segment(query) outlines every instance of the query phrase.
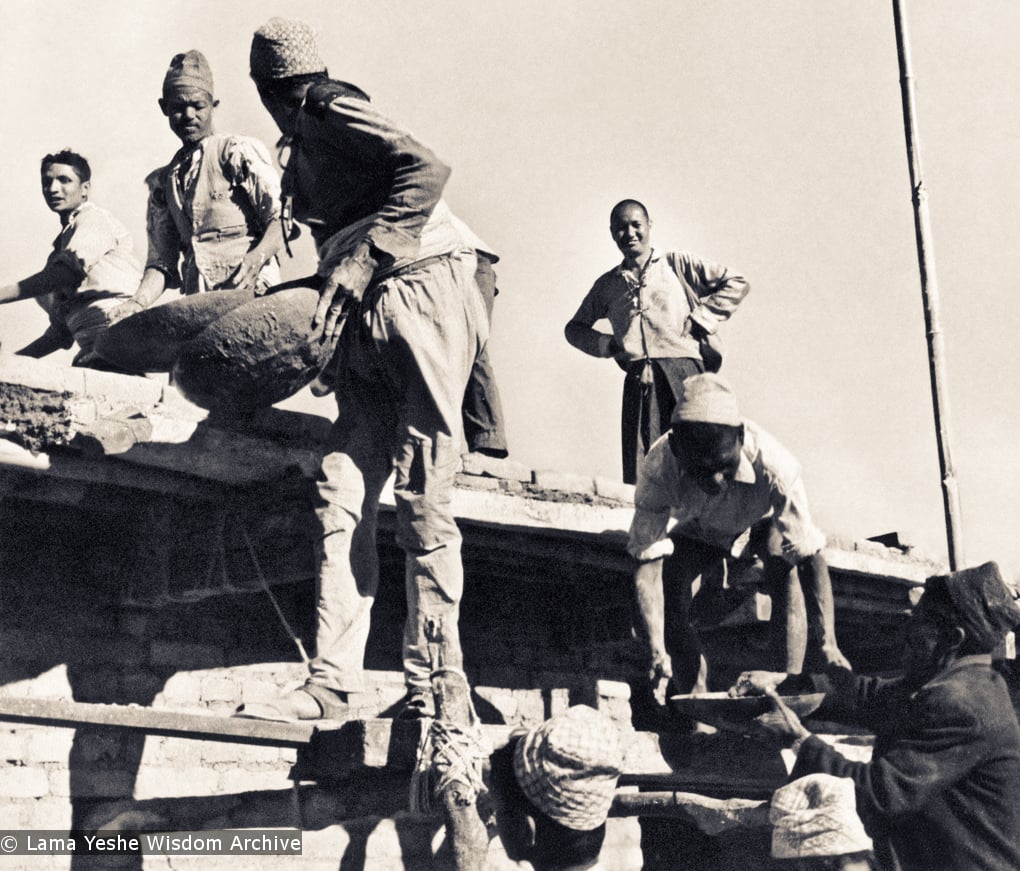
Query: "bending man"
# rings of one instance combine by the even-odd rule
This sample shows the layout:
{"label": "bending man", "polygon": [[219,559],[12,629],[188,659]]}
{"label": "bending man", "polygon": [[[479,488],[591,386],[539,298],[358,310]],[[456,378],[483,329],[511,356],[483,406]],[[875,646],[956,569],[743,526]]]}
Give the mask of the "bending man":
{"label": "bending man", "polygon": [[269,711],[242,710],[241,714],[305,719],[346,717],[356,703],[350,696],[363,688],[363,660],[379,572],[375,538],[379,493],[395,467],[396,539],[405,553],[405,581],[408,609],[403,644],[407,715],[422,715],[431,707],[430,660],[426,630],[436,630],[444,640],[439,656],[445,666],[461,666],[458,620],[463,581],[460,534],[452,513],[451,492],[463,441],[461,406],[471,366],[487,338],[486,314],[475,279],[476,259],[441,198],[450,170],[426,147],[373,108],[363,90],[329,78],[307,25],[275,17],[256,33],[251,47],[251,73],[263,103],[293,148],[282,183],[293,202],[293,215],[311,228],[319,250],[320,302],[312,326],[322,325],[326,339],[340,337],[336,390],[340,411],[317,483],[322,537],[319,555],[317,651],[306,684],[278,700]]}
{"label": "bending man", "polygon": [[824,663],[849,666],[836,643],[831,582],[822,551],[826,538],[811,520],[798,462],[777,441],[751,421],[741,419],[732,390],[720,376],[706,373],[688,378],[669,433],[652,445],[638,480],[628,550],[638,563],[634,575],[641,629],[650,649],[650,677],[657,700],[664,704],[667,693],[707,690],[707,665],[689,615],[692,584],[706,566],[730,556],[755,555],[763,558],[767,585],[774,604],[770,628],[770,658],[789,672],[800,672],[810,638]]}

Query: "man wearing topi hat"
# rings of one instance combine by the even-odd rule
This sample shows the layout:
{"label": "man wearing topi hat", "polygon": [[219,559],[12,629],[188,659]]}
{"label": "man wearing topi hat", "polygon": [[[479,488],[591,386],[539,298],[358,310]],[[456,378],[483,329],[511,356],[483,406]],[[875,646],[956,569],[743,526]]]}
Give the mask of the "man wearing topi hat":
{"label": "man wearing topi hat", "polygon": [[116,312],[118,317],[131,315],[153,304],[169,288],[180,288],[185,295],[220,289],[264,289],[281,281],[277,254],[283,244],[280,220],[280,181],[265,146],[253,137],[215,133],[213,115],[219,101],[215,99],[212,72],[204,55],[195,49],[174,56],[165,74],[159,106],[182,145],[170,162],[145,178],[149,191],[147,226],[149,249],[144,276],[133,298]]}
{"label": "man wearing topi hat", "polygon": [[637,561],[635,580],[640,629],[649,646],[651,683],[657,701],[663,705],[668,693],[707,690],[707,665],[689,615],[693,583],[706,567],[726,557],[757,555],[764,560],[766,582],[773,601],[773,615],[770,624],[770,656],[775,666],[790,672],[800,672],[810,642],[824,663],[848,665],[836,642],[831,584],[822,550],[826,538],[811,520],[799,464],[781,444],[754,423],[741,419],[733,391],[721,376],[707,372],[686,378],[682,397],[673,414],[671,430],[652,445],[638,478],[628,550]]}
{"label": "man wearing topi hat", "polygon": [[537,871],[601,868],[597,861],[605,838],[607,818],[622,768],[623,754],[620,734],[610,718],[587,705],[576,705],[522,734],[513,734],[508,745],[492,755],[491,763],[492,788],[501,800],[497,821],[506,856],[515,861],[529,861]]}
{"label": "man wearing topi hat", "polygon": [[[1020,622],[1020,611],[993,561],[976,567],[927,579],[924,593],[907,624],[902,677],[891,679],[855,676],[838,668],[819,676],[748,671],[730,689],[733,695],[770,694],[775,709],[758,720],[764,733],[791,747],[796,757],[792,778],[818,772],[853,780],[857,811],[873,841],[882,868],[910,871],[1014,871],[1020,867],[1020,729],[1007,687],[991,660],[994,651]],[[778,692],[825,691],[825,698],[817,713],[820,718],[863,726],[876,734],[871,762],[853,762],[810,733],[778,696]]]}
{"label": "man wearing topi hat", "polygon": [[321,327],[326,340],[339,340],[335,380],[339,411],[318,477],[319,558],[316,651],[306,684],[257,710],[248,706],[238,714],[286,719],[344,718],[358,707],[353,695],[364,689],[363,662],[379,571],[375,537],[379,498],[386,480],[395,469],[396,541],[405,552],[405,589],[408,607],[402,650],[407,693],[401,713],[414,717],[431,714],[429,636],[441,635],[438,656],[444,666],[460,667],[459,611],[464,579],[460,553],[461,537],[451,506],[453,479],[459,468],[463,433],[461,408],[469,373],[489,334],[486,313],[475,278],[477,256],[441,197],[450,171],[430,150],[375,109],[359,87],[329,78],[310,28],[302,22],[273,18],[255,33],[250,52],[250,71],[263,103],[291,145],[282,186],[296,218],[310,227],[319,253],[320,300],[309,330]]}

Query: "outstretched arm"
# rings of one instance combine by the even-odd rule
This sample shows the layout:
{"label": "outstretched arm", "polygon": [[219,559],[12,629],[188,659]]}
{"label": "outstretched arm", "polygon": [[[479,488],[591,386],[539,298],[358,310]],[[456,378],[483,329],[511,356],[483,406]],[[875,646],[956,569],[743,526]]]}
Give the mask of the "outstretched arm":
{"label": "outstretched arm", "polygon": [[0,303],[4,303],[37,297],[64,288],[75,288],[80,282],[82,277],[63,262],[58,261],[47,264],[43,270],[20,281],[0,288]]}

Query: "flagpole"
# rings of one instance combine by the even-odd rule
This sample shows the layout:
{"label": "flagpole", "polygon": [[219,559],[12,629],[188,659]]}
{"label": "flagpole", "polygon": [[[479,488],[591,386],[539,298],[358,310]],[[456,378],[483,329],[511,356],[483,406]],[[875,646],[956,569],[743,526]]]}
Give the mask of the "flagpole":
{"label": "flagpole", "polygon": [[903,0],[893,0],[893,5],[907,153],[909,165],[922,295],[924,308],[932,398],[939,460],[950,570],[963,567],[963,557],[958,484],[950,455],[949,408],[945,385],[944,345],[940,317],[939,298],[928,206],[928,194],[923,182],[914,107],[914,85],[908,33]]}

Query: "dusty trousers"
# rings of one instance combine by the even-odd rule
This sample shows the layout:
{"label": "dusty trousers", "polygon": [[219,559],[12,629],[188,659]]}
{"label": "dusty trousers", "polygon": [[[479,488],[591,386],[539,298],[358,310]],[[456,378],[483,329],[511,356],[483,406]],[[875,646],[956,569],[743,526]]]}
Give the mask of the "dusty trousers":
{"label": "dusty trousers", "polygon": [[405,553],[405,587],[408,614],[403,639],[404,678],[410,688],[428,689],[430,664],[425,628],[431,622],[441,627],[445,642],[440,652],[446,665],[462,666],[458,626],[463,580],[461,537],[452,512],[452,489],[463,446],[461,406],[471,366],[487,338],[487,318],[474,277],[474,252],[464,251],[411,265],[368,289],[355,321],[345,327],[337,389],[338,413],[317,482],[317,516],[322,529],[318,548],[316,657],[310,663],[311,681],[341,691],[358,691],[364,687],[363,660],[370,624],[370,611],[379,584],[379,562],[375,544],[379,496],[391,472],[395,472],[396,540]]}

